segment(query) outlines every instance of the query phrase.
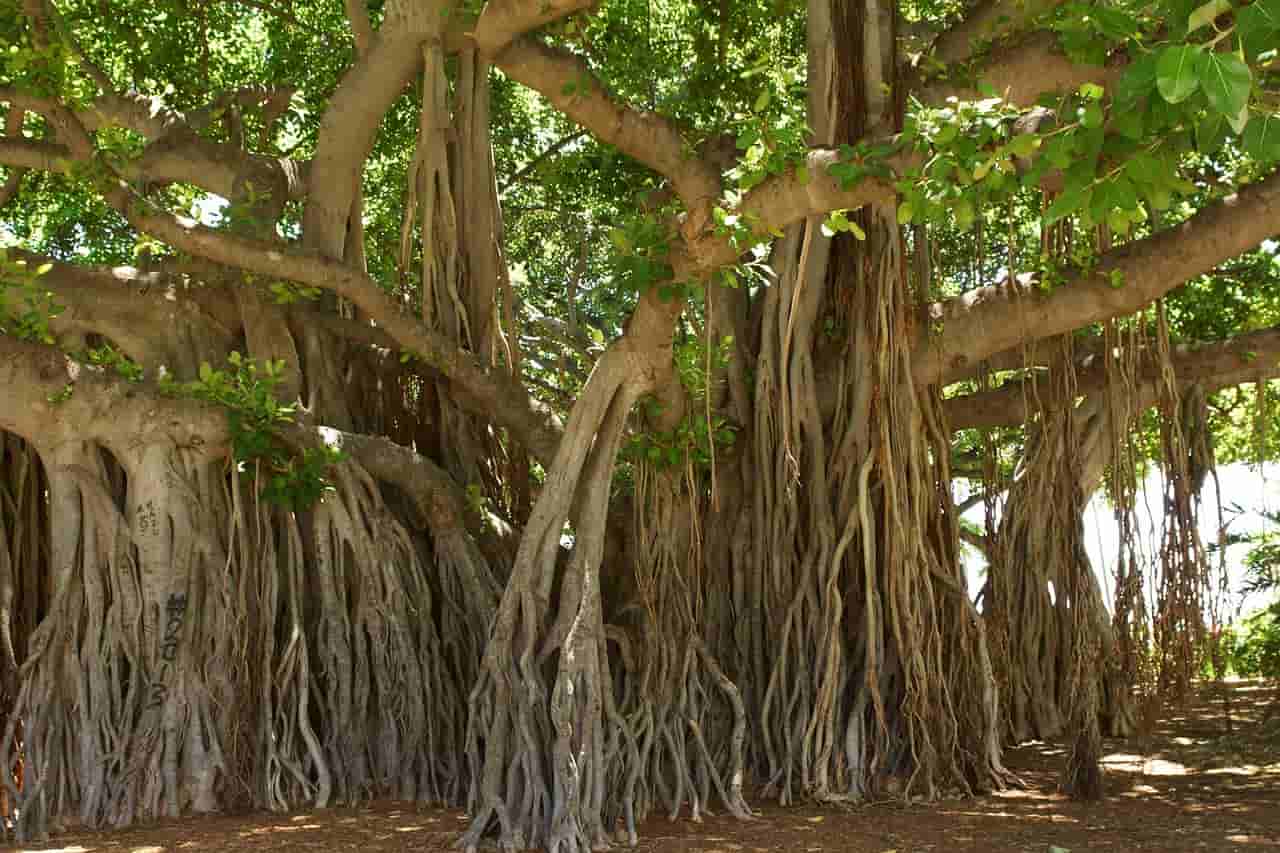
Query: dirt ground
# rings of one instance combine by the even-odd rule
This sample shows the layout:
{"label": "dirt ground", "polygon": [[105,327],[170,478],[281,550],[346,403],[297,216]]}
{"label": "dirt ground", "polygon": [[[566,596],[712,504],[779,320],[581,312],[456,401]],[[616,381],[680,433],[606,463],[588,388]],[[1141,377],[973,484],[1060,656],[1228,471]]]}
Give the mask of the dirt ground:
{"label": "dirt ground", "polygon": [[[1047,853],[1098,851],[1177,851],[1280,850],[1280,697],[1275,689],[1249,681],[1228,686],[1233,730],[1226,731],[1221,695],[1207,687],[1190,707],[1172,714],[1147,742],[1109,742],[1106,746],[1108,800],[1096,805],[1073,804],[1055,791],[1064,753],[1060,743],[1031,744],[1008,752],[1005,759],[1026,787],[978,798],[912,806],[890,803],[872,804],[848,811],[760,806],[761,819],[746,824],[717,816],[702,822],[651,820],[642,829],[639,850],[648,853],[820,853],[906,853],[980,851]],[[180,820],[122,832],[65,832],[48,844],[13,849],[90,853],[167,853],[171,851],[280,851],[284,850],[447,851],[467,820],[458,810],[421,810],[407,803],[380,802],[356,809],[334,809],[285,815],[259,813]]]}

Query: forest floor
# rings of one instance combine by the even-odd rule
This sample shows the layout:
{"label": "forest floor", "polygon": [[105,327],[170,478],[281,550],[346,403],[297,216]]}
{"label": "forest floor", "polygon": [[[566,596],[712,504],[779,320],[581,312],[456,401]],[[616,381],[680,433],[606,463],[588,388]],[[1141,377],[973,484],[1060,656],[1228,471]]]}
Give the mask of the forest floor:
{"label": "forest floor", "polygon": [[[1056,790],[1065,752],[1059,743],[1031,744],[1006,752],[1006,762],[1025,787],[976,798],[907,806],[897,803],[872,804],[849,810],[761,806],[761,820],[745,824],[723,816],[702,821],[651,819],[642,829],[638,853],[907,853],[977,851],[1044,853],[1099,851],[1179,851],[1280,850],[1280,691],[1253,681],[1227,684],[1232,723],[1228,733],[1221,692],[1206,686],[1189,707],[1171,712],[1149,738],[1105,743],[1107,800],[1090,806],[1070,802]],[[467,821],[459,811],[417,808],[408,803],[380,802],[356,809],[332,809],[288,815],[258,813],[185,819],[127,831],[60,833],[51,843],[15,849],[88,853],[168,853],[172,851],[352,851],[448,851]]]}

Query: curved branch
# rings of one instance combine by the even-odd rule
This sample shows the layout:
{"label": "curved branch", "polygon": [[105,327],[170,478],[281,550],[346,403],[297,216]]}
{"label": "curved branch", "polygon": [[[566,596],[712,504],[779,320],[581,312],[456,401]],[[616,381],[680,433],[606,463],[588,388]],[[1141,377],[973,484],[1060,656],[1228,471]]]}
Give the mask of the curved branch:
{"label": "curved branch", "polygon": [[[220,457],[230,451],[230,434],[226,412],[218,406],[196,400],[166,396],[150,383],[129,383],[71,359],[54,347],[23,342],[0,334],[0,426],[47,448],[74,441],[100,441],[109,446],[124,447],[139,443],[165,443],[201,452],[208,458]],[[344,451],[376,478],[399,488],[431,522],[434,533],[478,526],[479,519],[468,518],[466,496],[450,475],[426,458],[383,437],[343,432],[322,426],[286,423],[278,426],[281,439],[300,450],[329,446]]]}
{"label": "curved branch", "polygon": [[392,1],[370,49],[360,56],[341,81],[322,118],[313,166],[314,174],[324,174],[325,180],[311,190],[303,216],[303,235],[307,245],[334,259],[343,255],[349,217],[359,189],[364,164],[369,154],[384,116],[408,84],[422,63],[422,45],[430,38],[439,38],[444,21],[438,6],[406,0]]}
{"label": "curved branch", "polygon": [[[1280,376],[1280,327],[1273,327],[1219,342],[1183,344],[1173,348],[1171,358],[1177,380],[1186,384],[1198,383],[1208,391]],[[951,429],[1010,426],[1022,424],[1026,414],[1023,390],[1016,381],[993,390],[948,399],[943,404]],[[1086,367],[1077,368],[1077,393],[1086,396],[1103,391],[1107,381],[1105,363],[1100,359],[1095,359]],[[1143,361],[1137,380],[1153,388],[1161,380],[1161,367],[1148,356]]]}
{"label": "curved branch", "polygon": [[[1184,223],[1104,253],[1091,271],[1043,294],[1030,276],[1016,276],[997,285],[979,288],[929,307],[930,320],[943,323],[939,335],[926,334],[916,345],[913,373],[918,384],[946,382],[951,375],[990,355],[1024,343],[1070,331],[1085,325],[1138,310],[1176,287],[1280,233],[1280,172],[1200,210]],[[1113,277],[1124,285],[1114,288]]]}
{"label": "curved branch", "polygon": [[[183,125],[166,125],[156,142],[147,146],[139,157],[120,165],[117,171],[128,180],[162,184],[181,182],[190,184],[229,199],[241,195],[246,185],[252,184],[260,189],[279,188],[284,198],[300,199],[306,196],[309,165],[288,159],[250,154],[231,144],[214,142],[198,136]],[[0,142],[0,164],[68,173],[73,163],[87,163],[93,158],[89,151],[73,151],[64,144],[20,138],[2,138]],[[29,97],[0,86],[0,99],[47,116],[70,112],[50,101]],[[75,114],[86,132],[93,127],[83,122],[84,112]]]}
{"label": "curved branch", "polygon": [[483,8],[474,29],[473,40],[481,54],[492,58],[523,34],[592,6],[595,0],[490,0]]}
{"label": "curved branch", "polygon": [[602,83],[591,71],[582,58],[528,39],[514,43],[495,58],[495,64],[512,79],[539,92],[558,109],[601,141],[609,144],[668,179],[688,210],[694,211],[711,204],[720,194],[720,174],[696,154],[673,122],[658,114],[619,103],[607,94]]}
{"label": "curved branch", "polygon": [[419,319],[410,314],[365,273],[313,251],[221,232],[157,210],[135,196],[119,205],[135,228],[158,238],[177,249],[232,268],[321,288],[350,300],[403,349],[416,354],[450,381],[461,405],[511,431],[539,460],[548,461],[554,456],[563,428],[555,415],[529,396],[517,379],[498,369],[491,369],[445,336],[429,330]]}
{"label": "curved branch", "polygon": [[[212,343],[215,350],[231,348],[238,322],[233,303],[223,286],[204,286],[164,271],[145,271],[129,266],[107,267],[69,264],[20,250],[8,250],[11,259],[24,261],[30,271],[46,265],[48,270],[34,279],[34,287],[50,295],[62,310],[49,320],[50,329],[58,336],[94,333],[107,337],[125,353],[144,366],[175,365],[174,346],[181,347],[186,340],[156,334],[156,329],[199,328],[202,339]],[[224,303],[229,309],[218,310]]]}

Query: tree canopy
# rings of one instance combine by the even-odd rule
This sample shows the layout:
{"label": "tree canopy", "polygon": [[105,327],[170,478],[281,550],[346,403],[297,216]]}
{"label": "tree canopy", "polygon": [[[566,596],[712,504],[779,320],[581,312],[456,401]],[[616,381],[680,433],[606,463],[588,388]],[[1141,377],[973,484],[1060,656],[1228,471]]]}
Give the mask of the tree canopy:
{"label": "tree canopy", "polygon": [[[570,851],[636,838],[636,822],[653,809],[750,815],[754,796],[846,802],[886,793],[931,797],[1006,785],[1001,746],[1027,737],[1070,736],[1067,784],[1079,796],[1099,795],[1098,737],[1129,732],[1185,687],[1211,649],[1210,556],[1196,529],[1200,487],[1215,461],[1274,458],[1279,437],[1268,381],[1280,373],[1280,0],[980,0],[976,2],[447,0],[0,0],[0,614],[5,812],[22,838],[74,820],[101,825],[251,804],[277,810],[381,795],[467,805],[473,822],[462,840]],[[1138,553],[1133,507],[1138,471],[1161,469],[1168,522],[1157,555]],[[1091,567],[1081,542],[1084,502],[1100,489],[1114,502],[1122,539],[1113,565]],[[987,507],[985,531],[962,527],[953,484],[964,478]],[[982,590],[967,588],[960,541],[982,547],[991,566]]]}

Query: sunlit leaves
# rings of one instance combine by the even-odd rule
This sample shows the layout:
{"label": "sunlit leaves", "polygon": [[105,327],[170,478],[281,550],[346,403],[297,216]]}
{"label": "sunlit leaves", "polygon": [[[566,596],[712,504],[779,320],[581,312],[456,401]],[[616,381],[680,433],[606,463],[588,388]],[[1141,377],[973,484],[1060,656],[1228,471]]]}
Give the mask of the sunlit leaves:
{"label": "sunlit leaves", "polygon": [[1211,25],[1215,19],[1229,11],[1231,7],[1229,0],[1209,0],[1191,13],[1188,19],[1188,31],[1193,32],[1202,27]]}

